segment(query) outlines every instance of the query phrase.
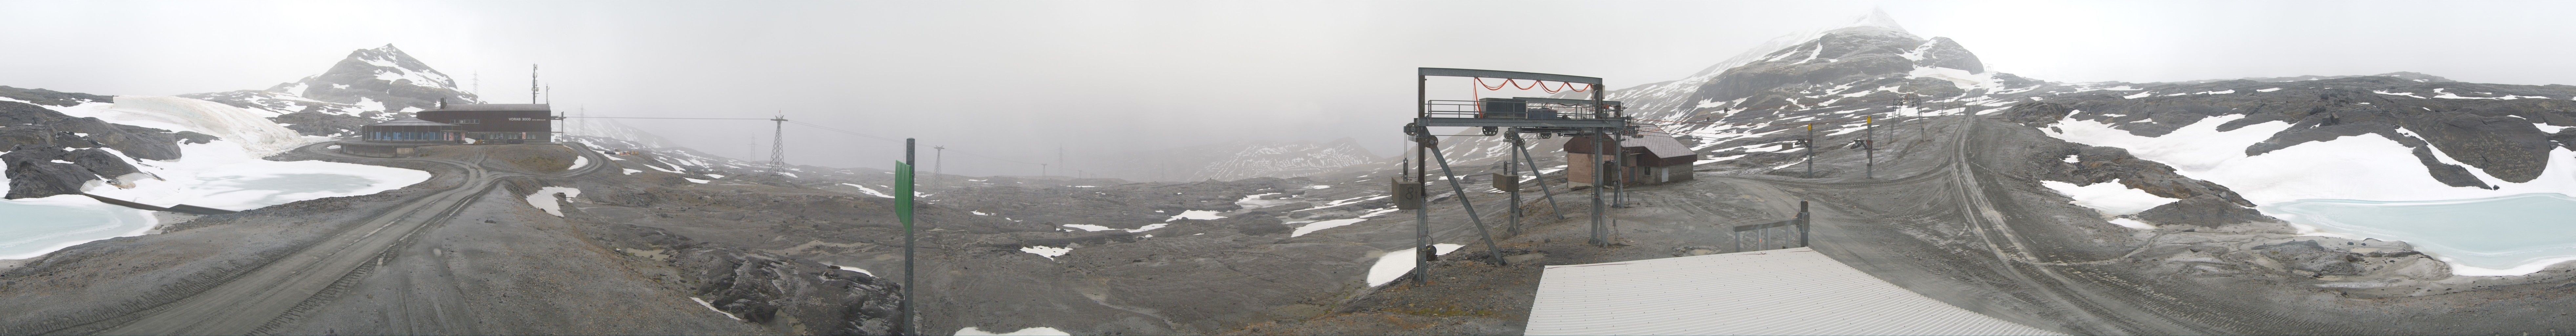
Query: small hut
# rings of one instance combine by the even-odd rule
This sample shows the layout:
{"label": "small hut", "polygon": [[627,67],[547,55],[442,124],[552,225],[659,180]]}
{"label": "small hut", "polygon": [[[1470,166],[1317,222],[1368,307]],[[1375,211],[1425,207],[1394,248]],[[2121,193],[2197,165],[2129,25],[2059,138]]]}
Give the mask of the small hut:
{"label": "small hut", "polygon": [[[1698,159],[1698,154],[1674,138],[1661,136],[1646,136],[1635,138],[1620,139],[1618,153],[1626,157],[1622,170],[1626,171],[1627,180],[1612,182],[1630,185],[1660,184],[1692,180],[1692,166]],[[1610,162],[1618,157],[1597,154],[1595,141],[1602,140],[1595,136],[1571,137],[1565,144],[1568,166],[1566,171],[1570,186],[1589,186],[1595,181],[1595,164],[1579,164],[1586,162]],[[1612,175],[1612,179],[1618,179],[1620,175]]]}

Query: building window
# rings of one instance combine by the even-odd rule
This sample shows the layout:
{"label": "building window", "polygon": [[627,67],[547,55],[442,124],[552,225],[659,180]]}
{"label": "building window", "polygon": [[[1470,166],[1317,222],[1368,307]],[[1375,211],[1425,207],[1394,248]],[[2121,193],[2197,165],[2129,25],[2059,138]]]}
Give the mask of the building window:
{"label": "building window", "polygon": [[479,124],[479,119],[459,119],[454,122],[454,124]]}

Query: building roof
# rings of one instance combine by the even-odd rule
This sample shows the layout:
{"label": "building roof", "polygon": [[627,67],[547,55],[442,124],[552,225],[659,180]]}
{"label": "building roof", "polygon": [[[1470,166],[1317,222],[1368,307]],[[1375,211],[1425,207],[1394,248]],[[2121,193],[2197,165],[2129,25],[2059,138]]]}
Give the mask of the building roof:
{"label": "building roof", "polygon": [[1663,158],[1673,158],[1694,156],[1698,154],[1674,138],[1661,136],[1648,136],[1643,138],[1633,139],[1623,142],[1627,144],[1634,144],[1645,147],[1652,156]]}
{"label": "building roof", "polygon": [[550,111],[550,104],[449,104],[442,108],[431,110],[434,111]]}
{"label": "building roof", "polygon": [[405,118],[369,125],[367,126],[457,126],[459,125],[428,121],[416,118]]}
{"label": "building roof", "polygon": [[1622,335],[2041,335],[2057,333],[1994,318],[1948,304],[1893,285],[1808,248],[1786,249],[1593,264],[1546,266],[1525,329],[1525,335],[1617,334]]}
{"label": "building roof", "polygon": [[[1642,138],[1623,138],[1618,142],[1622,147],[1630,151],[1642,149],[1658,158],[1674,158],[1695,156],[1696,152],[1691,150],[1674,138],[1662,136],[1646,136]],[[1578,136],[1569,138],[1565,145],[1566,151],[1574,153],[1593,154],[1592,136]]]}

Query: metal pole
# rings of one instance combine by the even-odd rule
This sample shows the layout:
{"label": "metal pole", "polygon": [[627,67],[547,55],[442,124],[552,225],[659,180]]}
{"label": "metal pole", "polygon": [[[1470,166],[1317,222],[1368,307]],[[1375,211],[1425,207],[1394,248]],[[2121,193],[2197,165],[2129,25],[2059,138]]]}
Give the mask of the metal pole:
{"label": "metal pole", "polygon": [[1800,201],[1800,211],[1797,216],[1798,224],[1798,239],[1800,246],[1809,246],[1809,234],[1811,226],[1811,217],[1807,201]]}
{"label": "metal pole", "polygon": [[1551,212],[1557,221],[1564,221],[1565,219],[1557,202],[1553,197],[1553,193],[1549,186],[1544,181],[1543,173],[1540,173],[1534,160],[1520,140],[1515,138],[1515,149],[1519,152],[1523,162],[1529,165],[1532,169],[1533,176],[1540,186],[1543,193],[1551,207]]}
{"label": "metal pole", "polygon": [[1865,124],[1865,138],[1863,144],[1864,150],[1868,160],[1865,169],[1865,178],[1874,179],[1874,116],[1866,117]]}
{"label": "metal pole", "polygon": [[[1512,156],[1505,163],[1507,173],[1512,181],[1506,191],[1509,196],[1510,207],[1507,213],[1509,217],[1509,225],[1507,229],[1507,236],[1518,236],[1521,231],[1521,222],[1523,202],[1520,193],[1518,169],[1520,154],[1517,150],[1509,154]],[[1505,138],[1512,143],[1516,149],[1520,147],[1519,129],[1506,129]]]}
{"label": "metal pole", "polygon": [[1611,143],[1612,153],[1615,153],[1612,166],[1617,169],[1611,192],[1613,208],[1625,208],[1624,199],[1624,187],[1630,178],[1627,174],[1630,169],[1625,165],[1627,156],[1625,152],[1624,141],[1625,135],[1611,135]]}
{"label": "metal pole", "polygon": [[[905,226],[905,238],[904,251],[905,255],[904,272],[904,294],[902,300],[903,314],[901,322],[904,327],[904,334],[911,335],[920,335],[915,320],[917,309],[913,303],[916,285],[915,278],[915,244],[916,238],[911,223],[907,222]],[[915,140],[907,137],[905,149],[905,163],[908,167],[914,164]]]}
{"label": "metal pole", "polygon": [[1806,171],[1806,178],[1815,178],[1813,171],[1813,166],[1815,147],[1815,141],[1813,124],[1806,124],[1807,134],[1807,140],[1805,144],[1807,146]]}
{"label": "metal pole", "polygon": [[1593,172],[1594,181],[1592,183],[1592,206],[1591,243],[1598,246],[1608,246],[1607,241],[1602,238],[1602,223],[1604,218],[1603,207],[1604,207],[1603,190],[1606,186],[1606,175],[1602,168],[1603,162],[1599,156],[1606,151],[1602,149],[1604,145],[1606,134],[1595,134],[1591,142],[1595,145],[1595,152],[1587,156],[1587,164]]}
{"label": "metal pole", "polygon": [[[1507,266],[1508,264],[1503,260],[1497,245],[1492,238],[1486,225],[1482,223],[1478,213],[1474,209],[1458,178],[1451,169],[1445,159],[1444,155],[1435,147],[1430,151],[1439,163],[1449,184],[1452,186],[1457,198],[1473,223],[1477,226],[1479,233],[1488,249],[1488,253],[1495,265]],[[1421,136],[1425,144],[1436,143],[1431,135],[1426,133]]]}
{"label": "metal pole", "polygon": [[948,148],[943,145],[933,145],[930,149],[930,186],[940,186],[940,168],[948,168],[948,153]]}
{"label": "metal pole", "polygon": [[[1415,190],[1422,205],[1416,209],[1417,243],[1411,248],[1415,250],[1415,262],[1414,283],[1425,284],[1430,276],[1428,260],[1436,250],[1423,251],[1424,247],[1430,246],[1428,235],[1428,206],[1429,202],[1427,188],[1416,187]],[[1418,142],[1418,137],[1414,159],[1413,182],[1419,184],[1426,183],[1426,164],[1421,161],[1427,157],[1424,145]],[[1417,118],[1428,118],[1427,92],[1427,76],[1417,76]],[[1415,134],[1422,136],[1429,136],[1427,127],[1419,126],[1418,121],[1414,127]]]}

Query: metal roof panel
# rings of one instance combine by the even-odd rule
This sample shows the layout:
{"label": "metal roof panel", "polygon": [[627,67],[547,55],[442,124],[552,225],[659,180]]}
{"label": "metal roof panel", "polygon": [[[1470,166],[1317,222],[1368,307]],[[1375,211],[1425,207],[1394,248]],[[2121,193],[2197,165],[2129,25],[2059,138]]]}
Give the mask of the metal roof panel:
{"label": "metal roof panel", "polygon": [[1525,335],[1713,335],[1732,334],[1809,335],[2048,335],[2056,333],[1989,317],[1908,291],[1806,248],[1787,249],[1593,264],[1547,266],[1525,329]]}

